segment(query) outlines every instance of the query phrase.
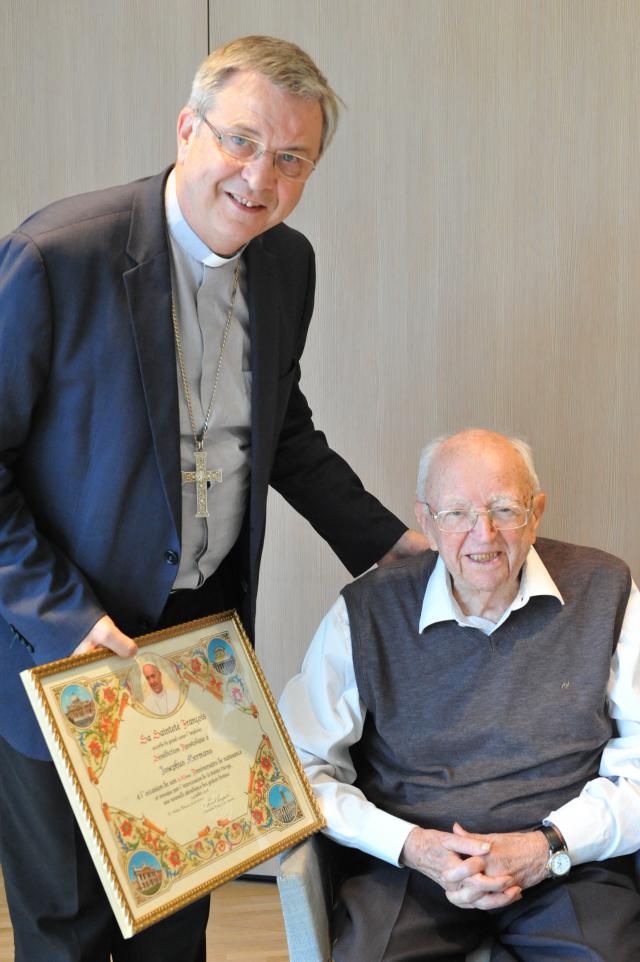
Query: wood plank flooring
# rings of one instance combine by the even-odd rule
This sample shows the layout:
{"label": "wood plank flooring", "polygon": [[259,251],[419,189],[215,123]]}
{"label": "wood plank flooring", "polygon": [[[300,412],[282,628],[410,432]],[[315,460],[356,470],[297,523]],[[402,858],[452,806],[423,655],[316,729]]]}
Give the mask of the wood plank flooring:
{"label": "wood plank flooring", "polygon": [[[207,962],[289,962],[281,910],[276,885],[269,882],[253,882],[242,880],[228,883],[213,892],[210,918],[207,930]],[[13,960],[13,941],[12,930],[4,893],[4,887],[0,873],[0,961],[7,962]]]}
{"label": "wood plank flooring", "polygon": [[210,920],[207,929],[207,962],[289,962],[284,927],[276,883],[243,881],[229,882],[213,892]]}

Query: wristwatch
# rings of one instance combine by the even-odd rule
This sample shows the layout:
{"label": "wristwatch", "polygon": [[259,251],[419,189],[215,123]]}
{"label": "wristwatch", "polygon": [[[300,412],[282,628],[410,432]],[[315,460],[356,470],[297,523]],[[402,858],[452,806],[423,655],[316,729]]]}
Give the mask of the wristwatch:
{"label": "wristwatch", "polygon": [[540,824],[538,828],[545,836],[549,845],[549,856],[546,865],[546,871],[553,877],[562,877],[568,874],[571,867],[571,862],[565,841],[558,829],[551,825]]}

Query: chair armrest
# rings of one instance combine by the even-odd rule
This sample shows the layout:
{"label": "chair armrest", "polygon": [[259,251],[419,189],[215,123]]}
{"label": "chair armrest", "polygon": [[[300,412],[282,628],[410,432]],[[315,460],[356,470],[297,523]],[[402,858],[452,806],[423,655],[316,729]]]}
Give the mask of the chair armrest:
{"label": "chair armrest", "polygon": [[277,880],[291,962],[328,962],[331,957],[331,944],[329,922],[329,915],[331,904],[331,890],[330,873],[323,849],[324,838],[315,835],[283,853],[280,859]]}

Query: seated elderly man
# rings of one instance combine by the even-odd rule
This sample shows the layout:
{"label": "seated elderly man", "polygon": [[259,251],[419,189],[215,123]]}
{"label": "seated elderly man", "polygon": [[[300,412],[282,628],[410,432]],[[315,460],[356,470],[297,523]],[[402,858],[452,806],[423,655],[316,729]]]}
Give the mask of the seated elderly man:
{"label": "seated elderly man", "polygon": [[600,551],[546,539],[535,540],[545,503],[526,443],[474,429],[430,443],[422,455],[415,512],[432,549],[417,558],[371,572],[346,587],[315,636],[300,674],[287,685],[280,707],[326,818],[328,836],[361,852],[349,852],[334,919],[336,962],[409,962],[462,959],[489,933],[495,937],[492,962],[638,962],[640,958],[640,897],[634,881],[634,853],[640,846],[640,597],[625,563]]}

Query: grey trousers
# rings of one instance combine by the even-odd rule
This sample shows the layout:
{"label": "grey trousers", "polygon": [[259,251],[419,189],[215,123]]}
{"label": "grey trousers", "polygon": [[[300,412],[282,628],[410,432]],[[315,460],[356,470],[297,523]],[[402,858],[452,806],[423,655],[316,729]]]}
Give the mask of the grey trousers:
{"label": "grey trousers", "polygon": [[522,899],[503,909],[486,912],[460,909],[449,903],[439,885],[410,869],[400,869],[365,856],[357,872],[341,884],[334,919],[334,960],[342,962],[460,962],[490,933],[495,939],[491,962],[640,962],[640,895],[636,886],[634,860],[632,856],[576,866],[565,880],[548,880],[524,892]]}

